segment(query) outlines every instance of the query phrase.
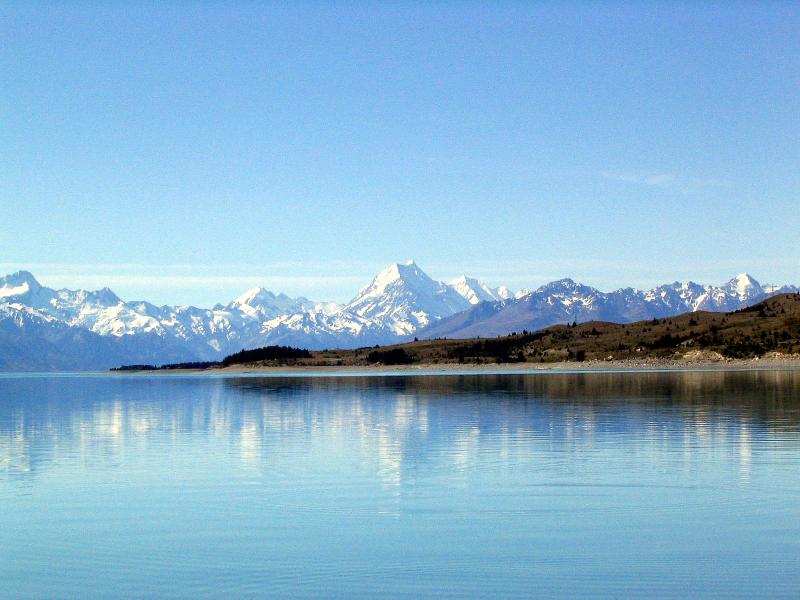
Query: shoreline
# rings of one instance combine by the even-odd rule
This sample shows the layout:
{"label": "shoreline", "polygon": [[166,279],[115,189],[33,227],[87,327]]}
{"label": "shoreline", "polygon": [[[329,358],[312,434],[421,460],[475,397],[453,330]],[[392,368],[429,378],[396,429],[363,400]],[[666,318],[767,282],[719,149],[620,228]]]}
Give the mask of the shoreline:
{"label": "shoreline", "polygon": [[214,367],[206,369],[167,369],[132,371],[105,371],[114,375],[155,375],[170,374],[181,375],[192,374],[225,375],[278,375],[283,374],[293,376],[311,375],[316,376],[354,374],[374,375],[379,374],[449,374],[535,372],[601,372],[610,371],[637,372],[660,371],[746,371],[769,370],[800,370],[800,358],[770,358],[709,360],[667,359],[568,361],[541,363],[527,362],[479,364],[439,363],[421,363],[406,365],[328,365],[322,366],[300,365],[237,365],[226,367]]}

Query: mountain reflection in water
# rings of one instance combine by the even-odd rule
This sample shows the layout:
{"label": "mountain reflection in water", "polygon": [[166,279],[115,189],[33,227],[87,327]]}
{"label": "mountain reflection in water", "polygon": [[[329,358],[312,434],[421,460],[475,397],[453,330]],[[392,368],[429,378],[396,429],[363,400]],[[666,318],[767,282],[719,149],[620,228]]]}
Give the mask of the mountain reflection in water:
{"label": "mountain reflection in water", "polygon": [[14,476],[33,476],[63,453],[79,456],[87,446],[110,462],[127,450],[145,447],[157,432],[163,445],[163,435],[213,434],[227,436],[231,444],[240,444],[243,458],[254,464],[269,457],[270,447],[281,443],[281,436],[313,435],[317,430],[358,443],[366,456],[380,456],[398,483],[404,468],[411,470],[440,454],[440,447],[458,446],[457,461],[485,436],[522,440],[577,445],[600,433],[635,435],[644,443],[700,441],[711,436],[740,437],[746,446],[753,428],[778,434],[796,434],[800,425],[800,373],[793,371],[712,371],[708,372],[622,372],[414,376],[215,378],[186,377],[10,378],[0,381],[0,466]]}
{"label": "mountain reflection in water", "polygon": [[793,597],[800,588],[800,374],[794,371],[708,372],[634,372],[315,377],[103,376],[0,376],[0,597],[217,597],[221,596],[464,597]]}

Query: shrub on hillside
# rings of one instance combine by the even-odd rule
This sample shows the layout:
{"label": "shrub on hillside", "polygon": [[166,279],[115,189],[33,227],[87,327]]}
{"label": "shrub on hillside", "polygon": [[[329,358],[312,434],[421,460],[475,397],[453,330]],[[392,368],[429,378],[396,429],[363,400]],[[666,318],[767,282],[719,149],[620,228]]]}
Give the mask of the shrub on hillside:
{"label": "shrub on hillside", "polygon": [[308,350],[284,346],[269,346],[250,350],[244,350],[226,357],[222,361],[223,366],[272,360],[279,361],[294,359],[303,359],[312,357]]}
{"label": "shrub on hillside", "polygon": [[395,349],[387,350],[383,351],[377,350],[370,352],[367,357],[367,361],[370,363],[380,363],[384,365],[398,365],[409,364],[413,362],[413,357],[400,347]]}

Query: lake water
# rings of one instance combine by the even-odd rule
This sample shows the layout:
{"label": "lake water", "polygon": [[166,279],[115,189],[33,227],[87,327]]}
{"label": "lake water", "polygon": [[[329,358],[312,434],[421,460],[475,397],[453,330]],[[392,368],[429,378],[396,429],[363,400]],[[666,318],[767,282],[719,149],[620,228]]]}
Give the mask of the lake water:
{"label": "lake water", "polygon": [[0,375],[0,596],[9,598],[164,597],[636,597],[800,597],[800,372],[762,371],[341,377],[83,376]]}

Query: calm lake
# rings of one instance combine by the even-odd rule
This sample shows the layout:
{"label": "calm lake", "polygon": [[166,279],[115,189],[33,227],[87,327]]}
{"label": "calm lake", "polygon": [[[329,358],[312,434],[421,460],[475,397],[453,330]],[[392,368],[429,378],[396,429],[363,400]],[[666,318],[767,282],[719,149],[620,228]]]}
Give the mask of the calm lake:
{"label": "calm lake", "polygon": [[475,374],[426,376],[252,377],[102,375],[72,376],[0,375],[0,596],[9,598],[164,597],[622,597],[800,597],[800,373],[789,371],[736,372]]}

